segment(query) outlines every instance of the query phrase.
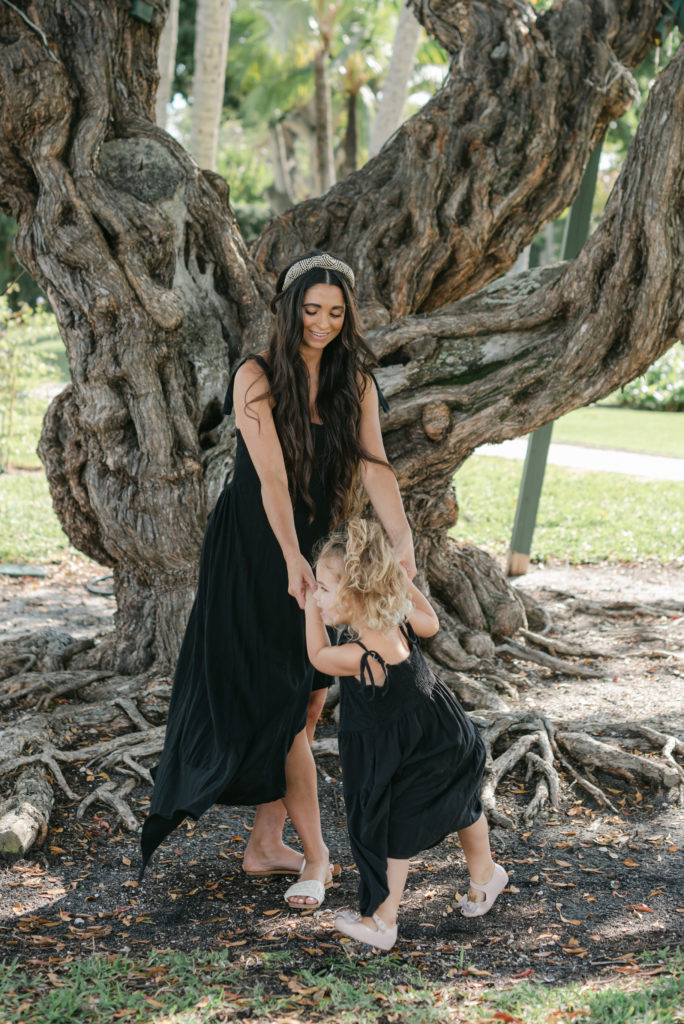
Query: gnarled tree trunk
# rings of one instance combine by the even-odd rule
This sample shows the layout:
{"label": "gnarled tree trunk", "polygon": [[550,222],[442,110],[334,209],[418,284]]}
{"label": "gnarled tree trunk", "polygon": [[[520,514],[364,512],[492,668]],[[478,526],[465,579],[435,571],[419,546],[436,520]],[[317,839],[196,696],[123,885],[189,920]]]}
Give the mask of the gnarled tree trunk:
{"label": "gnarled tree trunk", "polygon": [[27,18],[0,4],[0,204],[18,220],[17,255],[50,296],[68,352],[73,384],[50,405],[40,447],[57,513],[73,544],[114,572],[117,607],[116,630],[103,645],[74,654],[70,666],[124,673],[171,670],[191,603],[205,517],[231,467],[234,434],[219,412],[229,372],[242,352],[264,344],[268,331],[267,301],[277,272],[296,252],[315,246],[332,249],[356,267],[362,311],[392,409],[384,421],[385,440],[416,532],[420,565],[441,608],[444,631],[431,652],[445,670],[457,673],[493,656],[493,641],[525,623],[521,603],[489,560],[446,539],[458,511],[450,483],[455,470],[477,445],[519,435],[605,394],[641,372],[683,333],[684,52],[680,51],[657,81],[600,226],[575,262],[498,279],[540,228],[572,202],[589,155],[612,119],[624,112],[636,92],[630,70],[650,48],[665,0],[563,3],[540,17],[525,3],[488,0],[470,6],[454,0],[410,0],[419,19],[453,55],[446,86],[365,167],[316,198],[273,220],[250,252],[239,234],[223,179],[200,170],[176,142],[154,125],[156,47],[169,0],[156,0],[152,23],[141,22],[116,0],[63,5],[33,0],[24,3]]}

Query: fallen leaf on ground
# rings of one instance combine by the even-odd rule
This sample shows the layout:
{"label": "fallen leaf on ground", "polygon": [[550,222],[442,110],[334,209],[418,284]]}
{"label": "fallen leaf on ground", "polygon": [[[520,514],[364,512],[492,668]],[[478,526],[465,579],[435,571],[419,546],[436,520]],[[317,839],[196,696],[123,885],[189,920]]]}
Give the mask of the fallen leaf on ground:
{"label": "fallen leaf on ground", "polygon": [[573,924],[578,925],[582,923],[579,919],[569,919],[563,916],[562,911],[562,904],[558,902],[555,906],[559,914],[560,919],[565,923],[569,923]]}

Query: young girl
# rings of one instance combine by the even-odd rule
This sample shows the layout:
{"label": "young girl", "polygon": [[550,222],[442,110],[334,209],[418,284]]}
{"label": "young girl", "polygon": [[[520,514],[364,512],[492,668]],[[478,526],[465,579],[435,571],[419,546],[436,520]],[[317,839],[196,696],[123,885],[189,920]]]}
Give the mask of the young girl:
{"label": "young girl", "polygon": [[[507,872],[492,861],[487,826],[479,796],[485,760],[483,741],[449,689],[430,669],[419,650],[417,636],[432,637],[439,628],[437,616],[397,560],[379,524],[368,520],[352,519],[345,533],[331,536],[319,552],[316,567],[317,589],[307,591],[306,630],[308,655],[316,670],[341,677],[339,743],[350,843],[361,878],[359,890],[361,915],[346,911],[334,918],[337,931],[386,951],[394,945],[397,935],[397,916],[411,857],[458,831],[472,881],[468,894],[461,899],[461,913],[470,917],[486,914],[507,883]],[[325,626],[348,626],[341,644],[331,647]]]}

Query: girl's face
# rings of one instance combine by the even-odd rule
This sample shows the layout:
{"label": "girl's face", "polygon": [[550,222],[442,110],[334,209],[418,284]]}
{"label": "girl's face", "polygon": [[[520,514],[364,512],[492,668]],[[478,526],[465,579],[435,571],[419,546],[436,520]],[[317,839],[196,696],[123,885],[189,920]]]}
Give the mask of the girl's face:
{"label": "girl's face", "polygon": [[316,575],[317,587],[314,596],[317,605],[321,612],[324,623],[328,626],[334,626],[348,623],[348,619],[338,595],[339,583],[343,569],[342,561],[338,559],[325,559],[318,562],[316,566]]}
{"label": "girl's face", "polygon": [[338,336],[344,323],[345,311],[344,294],[339,286],[321,283],[308,288],[304,294],[302,309],[302,323],[303,349],[320,352]]}

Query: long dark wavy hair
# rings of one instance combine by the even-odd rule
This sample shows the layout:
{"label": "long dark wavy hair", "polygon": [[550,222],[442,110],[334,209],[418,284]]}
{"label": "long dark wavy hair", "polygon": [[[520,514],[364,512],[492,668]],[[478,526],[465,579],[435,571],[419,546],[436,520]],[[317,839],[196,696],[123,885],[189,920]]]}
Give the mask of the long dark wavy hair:
{"label": "long dark wavy hair", "polygon": [[322,352],[315,410],[325,426],[324,464],[321,469],[331,508],[331,528],[345,521],[357,503],[358,468],[361,459],[390,466],[364,450],[360,443],[361,399],[367,386],[374,386],[369,372],[377,362],[363,337],[357,303],[352,289],[344,276],[326,268],[314,268],[299,276],[283,291],[283,282],[290,267],[301,260],[322,253],[314,249],[300,255],[280,273],[270,308],[276,318],[268,349],[270,391],[250,400],[255,401],[268,397],[274,400],[273,414],[284,457],[292,499],[301,498],[310,512],[310,522],[315,514],[315,506],[310,494],[310,484],[314,459],[314,446],[310,419],[308,371],[299,351],[303,341],[302,324],[302,308],[305,292],[316,284],[337,285],[343,293],[345,305],[343,326],[338,335]]}

